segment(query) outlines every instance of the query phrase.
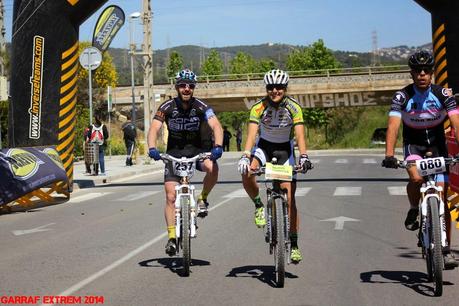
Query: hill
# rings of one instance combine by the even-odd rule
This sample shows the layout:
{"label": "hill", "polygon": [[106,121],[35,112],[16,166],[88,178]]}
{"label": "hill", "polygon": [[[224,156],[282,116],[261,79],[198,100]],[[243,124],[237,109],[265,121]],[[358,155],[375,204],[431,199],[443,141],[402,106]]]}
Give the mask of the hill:
{"label": "hill", "polygon": [[[294,50],[304,47],[285,44],[270,44],[222,47],[216,48],[208,48],[192,45],[187,45],[179,46],[167,49],[155,50],[153,55],[154,67],[154,77],[155,83],[167,83],[166,68],[170,52],[176,51],[183,57],[185,66],[195,71],[199,76],[200,66],[212,49],[219,52],[222,58],[227,74],[230,62],[238,52],[243,52],[249,54],[256,60],[265,59],[270,59],[274,61],[278,67],[285,68],[285,64],[288,54]],[[406,64],[407,57],[416,50],[423,49],[433,50],[431,44],[427,44],[420,46],[401,46],[379,49],[376,59],[376,63],[383,64]],[[113,57],[115,65],[119,74],[119,85],[129,85],[131,81],[130,72],[130,61],[127,49],[113,48],[109,48],[109,52]],[[344,67],[367,66],[373,64],[374,57],[372,52],[359,52],[341,51],[332,51],[337,59],[342,63]],[[143,82],[141,63],[141,58],[138,56],[135,66],[135,75],[136,85]]]}

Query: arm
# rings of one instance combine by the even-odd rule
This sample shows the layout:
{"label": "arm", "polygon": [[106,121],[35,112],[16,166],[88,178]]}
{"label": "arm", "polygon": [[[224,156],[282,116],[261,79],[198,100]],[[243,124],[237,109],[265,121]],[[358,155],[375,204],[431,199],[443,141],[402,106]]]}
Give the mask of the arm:
{"label": "arm", "polygon": [[456,142],[458,142],[459,144],[459,114],[452,114],[454,115],[449,115],[449,120],[450,118],[451,125],[454,129]]}
{"label": "arm", "polygon": [[401,122],[401,118],[396,116],[390,116],[388,122],[386,137],[386,146],[385,155],[388,156],[394,156],[395,152],[395,147],[397,140],[398,132]]}
{"label": "arm", "polygon": [[249,151],[249,153],[255,144],[256,136],[258,131],[259,125],[253,122],[249,122],[248,127],[246,140],[244,152]]}
{"label": "arm", "polygon": [[156,148],[156,145],[158,133],[163,123],[161,121],[154,119],[153,119],[151,123],[147,138],[148,148]]}
{"label": "arm", "polygon": [[300,155],[302,154],[306,154],[306,150],[307,150],[306,146],[305,133],[305,129],[303,124],[296,124],[294,128],[295,132],[295,136],[298,147],[298,148]]}
{"label": "arm", "polygon": [[222,146],[223,142],[223,130],[221,125],[219,121],[216,116],[212,116],[207,121],[210,128],[212,129],[214,137],[215,143],[215,145]]}

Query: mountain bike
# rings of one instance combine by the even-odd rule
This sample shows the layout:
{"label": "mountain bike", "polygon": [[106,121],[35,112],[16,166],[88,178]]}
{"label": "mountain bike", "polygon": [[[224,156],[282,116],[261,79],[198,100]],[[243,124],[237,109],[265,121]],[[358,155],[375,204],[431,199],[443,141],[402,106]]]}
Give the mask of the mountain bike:
{"label": "mountain bike", "polygon": [[175,226],[177,253],[179,253],[179,248],[182,248],[183,270],[185,276],[189,276],[190,272],[191,258],[191,238],[195,238],[197,235],[197,206],[194,193],[196,188],[190,184],[189,180],[193,176],[196,169],[196,162],[201,161],[210,157],[210,153],[202,153],[188,159],[187,157],[177,158],[167,154],[160,154],[162,160],[165,163],[171,162],[174,174],[180,177],[179,183],[175,188],[176,195],[175,204]]}
{"label": "mountain bike", "polygon": [[[425,158],[414,161],[398,161],[398,167],[406,169],[415,165],[419,174],[424,178],[424,182],[420,190],[421,196],[419,208],[420,226],[418,236],[418,245],[422,250],[422,256],[426,261],[427,272],[429,281],[433,282],[435,296],[441,296],[443,289],[443,279],[444,261],[442,249],[448,245],[447,240],[445,220],[445,208],[443,198],[443,187],[436,184],[436,175],[446,172],[447,166],[454,164],[459,162],[459,158],[447,158],[441,157],[429,158],[427,153]],[[457,209],[454,206],[450,210]]]}
{"label": "mountain bike", "polygon": [[[283,181],[291,181],[294,173],[306,173],[300,166],[293,167],[289,165],[277,165],[277,158],[273,158],[271,163],[266,163],[266,166],[252,171],[252,175],[260,175],[265,174],[266,183],[267,201],[266,211],[267,223],[265,236],[265,240],[269,245],[269,253],[274,255],[275,275],[275,281],[278,287],[284,287],[285,273],[285,257],[287,257],[287,264],[291,263],[290,258],[291,244],[289,235],[290,223],[288,210],[287,193],[287,189],[281,189],[280,184]],[[272,181],[272,186],[268,186],[268,181]]]}

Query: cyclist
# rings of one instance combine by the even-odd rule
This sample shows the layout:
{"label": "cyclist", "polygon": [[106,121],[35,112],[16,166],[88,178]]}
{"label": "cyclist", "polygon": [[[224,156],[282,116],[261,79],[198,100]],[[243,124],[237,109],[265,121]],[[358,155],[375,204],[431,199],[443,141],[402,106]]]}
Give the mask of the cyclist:
{"label": "cyclist", "polygon": [[[381,164],[387,168],[397,168],[397,160],[394,156],[396,142],[400,125],[403,121],[403,141],[404,159],[411,160],[422,158],[426,152],[432,152],[434,157],[440,156],[447,157],[447,150],[443,123],[448,115],[455,132],[455,139],[459,141],[459,111],[450,90],[431,83],[434,65],[434,58],[429,52],[422,50],[410,56],[408,63],[411,70],[412,83],[394,94],[391,105],[387,127],[385,158]],[[419,228],[418,215],[418,206],[420,199],[420,188],[424,179],[418,174],[415,166],[408,169],[409,181],[407,185],[407,192],[410,205],[404,224],[407,229],[413,231]],[[443,250],[446,269],[452,269],[458,266],[448,246]],[[450,245],[450,238],[451,216],[447,208],[446,191],[445,193],[445,219],[448,245]],[[437,175],[438,184],[447,189],[448,176],[444,175]]]}
{"label": "cyclist", "polygon": [[[286,94],[289,77],[287,73],[278,69],[266,72],[264,79],[267,95],[259,101],[251,108],[248,126],[247,138],[244,152],[238,163],[238,170],[241,174],[244,188],[255,205],[255,223],[258,228],[266,225],[264,206],[260,198],[259,189],[255,176],[250,175],[249,170],[259,168],[276,156],[279,164],[287,164],[294,165],[295,161],[293,142],[293,133],[295,136],[300,154],[299,163],[305,170],[311,169],[312,165],[306,153],[305,131],[302,110],[298,103]],[[299,221],[295,199],[296,182],[295,177],[292,182],[281,182],[281,188],[286,188],[289,207],[290,223],[291,255],[291,261],[296,264],[302,260],[301,252],[298,247],[298,225]],[[258,142],[255,140],[259,132]]]}
{"label": "cyclist", "polygon": [[[216,162],[222,155],[223,130],[220,123],[211,107],[193,95],[197,80],[196,75],[190,69],[185,69],[177,73],[175,87],[178,96],[163,103],[159,108],[152,121],[148,135],[149,156],[155,160],[161,160],[160,153],[157,147],[157,136],[163,123],[166,122],[168,130],[167,153],[175,157],[191,157],[209,150],[201,143],[201,126],[205,121],[213,132],[215,140],[209,159],[197,163],[196,168],[206,173],[203,182],[203,189],[198,198],[198,216],[204,218],[207,214],[208,203],[207,198],[217,181],[218,175],[218,166]],[[166,253],[172,257],[176,252],[174,218],[175,206],[175,187],[179,181],[179,177],[174,175],[171,163],[167,163],[165,167],[164,175],[166,198],[165,216],[169,239],[166,245]]]}

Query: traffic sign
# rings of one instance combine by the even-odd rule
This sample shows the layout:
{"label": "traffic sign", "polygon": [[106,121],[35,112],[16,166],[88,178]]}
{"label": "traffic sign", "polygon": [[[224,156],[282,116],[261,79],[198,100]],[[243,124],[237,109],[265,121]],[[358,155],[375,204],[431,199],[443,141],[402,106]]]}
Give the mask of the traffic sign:
{"label": "traffic sign", "polygon": [[97,69],[100,65],[102,61],[102,55],[100,51],[97,48],[93,47],[88,47],[84,49],[79,58],[80,64],[87,70],[92,69],[90,70],[94,70]]}

